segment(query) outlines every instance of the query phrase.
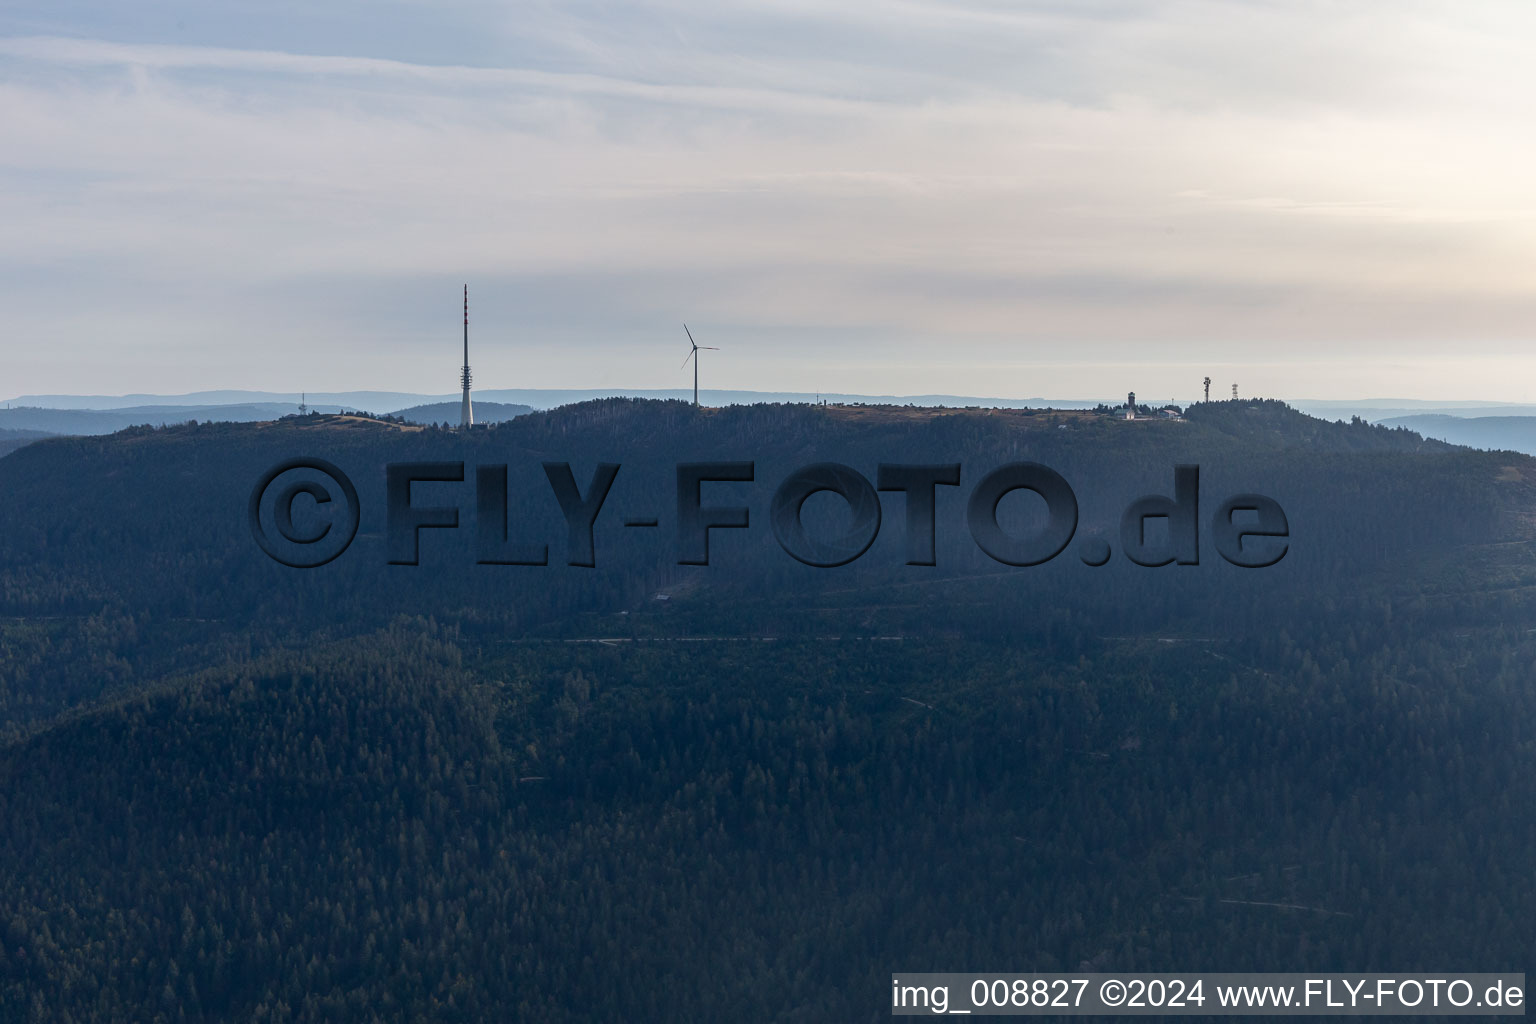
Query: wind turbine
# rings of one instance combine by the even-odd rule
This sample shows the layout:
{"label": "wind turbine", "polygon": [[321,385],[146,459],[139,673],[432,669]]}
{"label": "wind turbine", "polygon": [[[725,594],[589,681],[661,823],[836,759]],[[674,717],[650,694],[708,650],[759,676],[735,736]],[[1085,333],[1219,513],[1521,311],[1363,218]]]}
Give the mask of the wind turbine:
{"label": "wind turbine", "polygon": [[697,352],[701,350],[720,350],[715,346],[700,346],[692,339],[691,332],[684,323],[685,331],[692,347],[689,354],[685,359],[681,367],[686,367],[690,359],[694,362],[694,406],[699,407],[698,390],[698,361]]}

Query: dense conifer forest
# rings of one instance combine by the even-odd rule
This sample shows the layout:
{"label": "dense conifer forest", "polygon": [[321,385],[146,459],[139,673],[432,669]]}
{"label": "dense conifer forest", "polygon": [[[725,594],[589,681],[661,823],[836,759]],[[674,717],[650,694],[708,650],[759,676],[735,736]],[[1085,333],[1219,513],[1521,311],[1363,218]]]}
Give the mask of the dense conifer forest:
{"label": "dense conifer forest", "polygon": [[[315,416],[258,424],[208,424],[36,441],[0,461],[0,1019],[23,1021],[873,1020],[885,1017],[893,970],[1290,971],[1526,970],[1536,929],[1536,460],[1457,448],[1402,430],[1310,419],[1274,401],[1200,403],[1181,421],[1125,421],[1089,412],[778,406],[699,410],[683,403],[611,399],[536,414],[466,433],[360,416]],[[935,565],[907,565],[903,495],[885,493],[880,534],[861,559],[835,569],[803,566],[777,545],[768,519],[773,490],[798,466],[844,462],[874,482],[879,463],[961,464],[961,486],[937,488]],[[246,516],[252,486],[274,464],[299,455],[327,459],[356,482],[362,518],[352,547],[317,569],[289,569],[260,552]],[[1081,510],[1075,541],[1047,565],[1008,567],[984,555],[966,527],[966,496],[991,468],[1028,459],[1067,478]],[[1142,494],[1173,495],[1176,464],[1200,465],[1200,564],[1143,568],[1121,557],[1120,511]],[[711,531],[709,566],[678,565],[676,464],[752,460],[753,482],[709,484],[705,504],[749,506],[749,528]],[[458,506],[460,528],[421,531],[419,565],[389,565],[385,465],[462,461],[466,480],[415,485],[413,504]],[[1286,557],[1262,570],[1231,566],[1210,546],[1210,515],[1225,497],[1253,491],[1277,500],[1290,524]],[[548,565],[477,565],[475,468],[506,465],[508,531],[548,545]],[[541,463],[567,462],[584,493],[598,463],[622,465],[593,531],[596,567],[568,566],[569,532]],[[1020,495],[997,506],[1004,527],[1028,532],[1041,517]],[[821,495],[804,506],[813,529],[839,530],[841,509]],[[1078,557],[1085,537],[1116,551],[1102,568]]]}

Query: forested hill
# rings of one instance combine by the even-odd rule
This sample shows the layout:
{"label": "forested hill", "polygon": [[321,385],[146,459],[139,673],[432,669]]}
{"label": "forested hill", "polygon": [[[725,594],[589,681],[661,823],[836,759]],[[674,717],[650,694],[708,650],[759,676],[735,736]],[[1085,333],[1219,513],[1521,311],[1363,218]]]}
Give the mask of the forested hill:
{"label": "forested hill", "polygon": [[[381,628],[401,614],[449,622],[478,639],[698,632],[722,635],[904,634],[1055,637],[1066,644],[1101,635],[1168,633],[1233,637],[1336,628],[1338,606],[1387,608],[1443,626],[1523,615],[1533,579],[1532,516],[1536,463],[1521,456],[1463,450],[1403,430],[1319,421],[1271,401],[1195,405],[1185,421],[1123,419],[1087,411],[939,410],[893,407],[750,406],[701,411],[685,403],[612,399],[527,416],[466,432],[356,416],[313,416],[253,424],[207,423],[38,442],[0,461],[0,614],[28,624],[95,617],[162,661],[202,643],[215,650],[234,633],[268,643],[293,636],[358,634]],[[832,569],[802,565],[777,543],[768,515],[774,490],[795,470],[815,462],[843,462],[874,483],[880,463],[961,464],[960,486],[936,486],[934,565],[909,565],[905,495],[885,493],[878,537],[862,558]],[[356,539],[341,555],[319,568],[295,569],[268,558],[253,539],[247,505],[258,480],[278,463],[298,457],[327,459],[354,481],[362,511]],[[1025,459],[1060,472],[1074,491],[1081,516],[1072,544],[1046,564],[1015,568],[985,555],[967,527],[967,497],[988,471]],[[1120,512],[1142,495],[1173,495],[1178,464],[1200,465],[1199,565],[1135,566],[1121,552]],[[1213,547],[1209,518],[1225,497],[1253,491],[1278,501],[1289,522],[1288,548],[1278,564],[1254,570],[1228,564]],[[415,505],[457,507],[459,528],[420,530],[417,565],[391,564],[385,513],[386,464],[462,462],[465,480],[414,484]],[[748,507],[749,528],[709,530],[709,565],[682,565],[676,518],[679,462],[752,462],[754,481],[703,484],[703,505]],[[508,538],[547,550],[547,565],[478,564],[477,466],[506,466]],[[602,462],[621,466],[592,531],[594,568],[567,564],[577,553],[543,463],[567,463],[582,494]],[[2,699],[37,703],[8,726],[107,692],[138,675],[131,658],[83,677],[66,672],[41,691]],[[1021,490],[997,506],[1003,528],[1025,536],[1044,527],[1043,503]],[[837,498],[821,493],[804,505],[808,533],[836,537],[850,517]],[[301,497],[294,514],[301,532],[325,526],[302,516],[328,511]],[[1083,561],[1095,542],[1114,551],[1102,568]],[[624,526],[641,516],[656,520],[654,529]]]}
{"label": "forested hill", "polygon": [[[1468,450],[1360,422],[1328,424],[1269,401],[1197,404],[1182,421],[1118,419],[1104,412],[780,406],[697,409],[683,403],[605,399],[462,432],[352,415],[198,425],[39,441],[0,459],[0,983],[0,1020],[884,1020],[892,970],[1522,970],[1536,939],[1529,852],[1536,840],[1536,530],[1536,461]],[[878,537],[859,559],[831,569],[801,565],[780,547],[768,522],[774,491],[796,468],[841,462],[875,482],[880,464],[961,464],[960,485],[937,487],[934,565],[908,565],[905,496],[886,492]],[[298,456],[328,460],[355,483],[362,515],[352,546],[318,569],[281,566],[258,548],[247,515],[253,487],[275,465]],[[995,467],[1028,459],[1068,480],[1081,510],[1076,536],[1045,565],[1007,566],[982,553],[965,522],[971,490]],[[1200,465],[1199,563],[1146,568],[1123,557],[1120,512],[1141,495],[1173,495],[1178,464]],[[385,465],[462,461],[465,481],[415,484],[412,505],[457,507],[459,528],[422,530],[418,565],[388,564]],[[753,481],[705,483],[703,505],[749,507],[749,528],[711,530],[708,565],[679,565],[677,464],[752,461]],[[1209,519],[1228,495],[1265,494],[1285,509],[1289,549],[1277,565],[1241,569],[1215,551]],[[548,546],[548,566],[477,564],[477,467],[507,466],[507,534]],[[568,463],[582,495],[600,462],[621,465],[593,531],[595,567],[571,566],[569,533],[543,463]],[[998,504],[999,525],[1025,536],[1044,521],[1025,492]],[[825,493],[805,502],[807,530],[835,538],[847,514]],[[311,531],[326,510],[299,499],[293,525]],[[1113,549],[1107,565],[1087,565],[1094,543]]]}
{"label": "forested hill", "polygon": [[[364,614],[453,612],[518,632],[574,611],[617,612],[663,584],[784,596],[878,582],[917,585],[943,578],[1003,574],[1017,590],[1093,596],[1192,586],[1191,595],[1337,585],[1374,566],[1414,564],[1438,551],[1521,538],[1533,474],[1528,459],[1462,450],[1404,431],[1317,421],[1275,403],[1215,403],[1193,407],[1186,422],[1133,421],[1085,412],[760,406],[701,411],[682,403],[619,399],[534,414],[467,433],[349,416],[314,416],[257,424],[210,423],[41,442],[0,461],[0,562],[5,568],[0,613],[71,613],[104,606],[200,618],[262,614],[339,622]],[[1259,572],[1236,571],[1204,541],[1200,565],[1146,571],[1116,556],[1101,572],[1088,572],[1073,549],[1033,569],[1010,569],[982,555],[966,528],[966,499],[989,470],[1020,459],[1044,463],[1069,481],[1082,513],[1076,543],[1100,535],[1117,548],[1120,513],[1141,494],[1173,494],[1175,464],[1201,466],[1202,530],[1221,499],[1254,491],[1278,500],[1292,523],[1293,543],[1281,564]],[[767,519],[773,491],[797,468],[824,460],[847,464],[874,482],[880,463],[960,463],[961,486],[937,488],[937,566],[906,566],[904,498],[888,493],[878,540],[856,563],[832,570],[803,567],[778,547]],[[274,464],[300,456],[328,459],[355,481],[362,509],[357,541],[329,565],[301,572],[272,562],[254,544],[245,511],[252,486]],[[713,460],[754,462],[754,482],[705,485],[706,502],[750,507],[751,528],[710,532],[710,566],[679,566],[675,516],[677,463]],[[419,567],[389,566],[384,517],[387,463],[463,462],[463,484],[416,484],[417,501],[460,508],[460,529],[421,531]],[[476,465],[507,465],[510,535],[550,545],[549,567],[476,565]],[[594,529],[596,569],[570,567],[566,528],[543,462],[566,462],[584,492],[598,462],[622,465]],[[1021,491],[999,507],[1004,524],[1032,529],[1033,498]],[[654,516],[656,529],[625,528],[623,520]],[[807,505],[837,514],[836,500],[823,494]]]}
{"label": "forested hill", "polygon": [[1536,417],[1526,415],[1518,416],[1485,416],[1465,417],[1432,414],[1401,417],[1386,421],[1386,425],[1417,431],[1426,436],[1477,448],[1510,450],[1530,454],[1536,453]]}

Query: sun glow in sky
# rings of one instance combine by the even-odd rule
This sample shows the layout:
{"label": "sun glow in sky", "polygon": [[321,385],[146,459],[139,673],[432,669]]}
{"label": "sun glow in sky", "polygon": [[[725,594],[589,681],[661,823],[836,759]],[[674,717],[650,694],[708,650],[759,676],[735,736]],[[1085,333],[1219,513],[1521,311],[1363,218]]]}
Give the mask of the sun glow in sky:
{"label": "sun glow in sky", "polygon": [[0,392],[174,392],[206,388],[455,390],[461,284],[470,283],[476,384],[486,387],[685,387],[683,319],[714,352],[705,386],[742,389],[1072,397],[1194,396],[1201,376],[1275,397],[1536,400],[1536,6],[1521,2],[931,3],[927,2],[377,3],[15,2],[0,19]]}

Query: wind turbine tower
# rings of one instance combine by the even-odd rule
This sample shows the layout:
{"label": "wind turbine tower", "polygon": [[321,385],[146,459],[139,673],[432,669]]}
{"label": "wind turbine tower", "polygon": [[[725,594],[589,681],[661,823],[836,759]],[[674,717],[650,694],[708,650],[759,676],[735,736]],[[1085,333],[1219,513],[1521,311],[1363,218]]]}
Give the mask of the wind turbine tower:
{"label": "wind turbine tower", "polygon": [[471,383],[472,379],[468,356],[468,308],[467,283],[464,289],[464,360],[461,372],[462,398],[461,407],[461,429],[467,429],[473,425],[473,416],[471,398]]}
{"label": "wind turbine tower", "polygon": [[684,323],[685,331],[692,347],[682,366],[686,367],[690,358],[694,363],[694,404],[697,409],[699,405],[698,390],[698,366],[699,360],[696,353],[701,350],[720,350],[716,347],[710,346],[698,346],[692,338],[691,332]]}

